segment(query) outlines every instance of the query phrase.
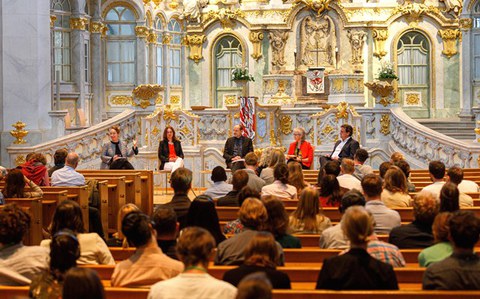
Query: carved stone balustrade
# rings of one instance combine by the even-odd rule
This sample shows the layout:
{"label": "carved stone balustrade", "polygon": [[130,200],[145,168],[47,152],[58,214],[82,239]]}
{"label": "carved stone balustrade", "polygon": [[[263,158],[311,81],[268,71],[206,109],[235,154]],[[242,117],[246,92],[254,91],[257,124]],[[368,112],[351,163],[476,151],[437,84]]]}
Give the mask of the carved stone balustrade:
{"label": "carved stone balustrade", "polygon": [[329,74],[328,78],[330,85],[328,100],[328,104],[336,105],[342,102],[346,102],[351,105],[356,106],[362,107],[365,105],[364,90],[364,74]]}

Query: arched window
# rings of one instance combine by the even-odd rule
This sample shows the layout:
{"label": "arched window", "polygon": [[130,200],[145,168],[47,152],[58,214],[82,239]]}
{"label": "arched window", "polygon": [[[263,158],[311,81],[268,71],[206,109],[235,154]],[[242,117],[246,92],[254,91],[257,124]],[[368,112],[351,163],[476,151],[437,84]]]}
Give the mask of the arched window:
{"label": "arched window", "polygon": [[182,54],[182,36],[183,38],[182,29],[180,24],[177,20],[173,19],[169,21],[167,28],[171,39],[169,45],[169,62],[170,86],[180,86],[181,80]]}
{"label": "arched window", "polygon": [[155,25],[154,23],[155,32],[157,36],[156,51],[155,61],[156,77],[156,83],[160,85],[164,85],[163,78],[163,59],[164,61],[163,54],[163,30],[164,30],[163,26],[162,19],[157,16],[155,19]]}
{"label": "arched window", "polygon": [[242,89],[241,87],[237,87],[231,80],[231,75],[234,68],[242,64],[243,58],[243,52],[241,43],[235,36],[227,35],[218,40],[218,41],[214,47],[214,55],[215,93],[215,101],[214,106],[218,108],[223,107],[225,96],[236,96]]}
{"label": "arched window", "polygon": [[117,6],[108,11],[105,18],[105,22],[108,28],[107,35],[107,80],[109,84],[135,84],[135,65],[136,47],[135,26],[136,26],[134,13],[128,8],[123,6]]}
{"label": "arched window", "polygon": [[[67,82],[71,82],[71,44],[70,40],[71,32],[70,26],[71,8],[69,0],[51,0],[51,13],[56,16],[53,28],[53,38],[52,42],[53,54],[53,61],[56,80]],[[59,76],[57,79],[57,72]]]}
{"label": "arched window", "polygon": [[474,20],[473,25],[472,33],[473,37],[473,54],[474,72],[473,79],[476,81],[480,81],[480,1],[475,4],[472,14],[473,20]]}
{"label": "arched window", "polygon": [[405,111],[413,117],[418,118],[429,118],[430,98],[430,45],[426,36],[418,31],[410,31],[403,34],[400,38],[397,45],[398,74],[399,80],[398,84],[400,95],[400,99],[403,104]]}

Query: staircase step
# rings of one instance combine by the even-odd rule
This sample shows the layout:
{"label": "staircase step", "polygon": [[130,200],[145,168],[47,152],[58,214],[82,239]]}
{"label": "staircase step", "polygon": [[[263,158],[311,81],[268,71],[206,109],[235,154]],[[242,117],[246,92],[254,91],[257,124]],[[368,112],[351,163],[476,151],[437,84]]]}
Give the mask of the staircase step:
{"label": "staircase step", "polygon": [[427,127],[440,133],[459,140],[475,140],[475,135],[474,131],[475,127],[475,121],[462,121],[459,119],[416,119],[419,123]]}

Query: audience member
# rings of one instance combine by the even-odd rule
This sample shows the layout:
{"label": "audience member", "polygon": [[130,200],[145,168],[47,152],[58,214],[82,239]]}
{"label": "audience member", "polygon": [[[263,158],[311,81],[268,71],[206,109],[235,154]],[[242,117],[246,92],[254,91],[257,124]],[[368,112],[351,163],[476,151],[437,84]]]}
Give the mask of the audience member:
{"label": "audience member", "polygon": [[452,214],[448,212],[442,212],[436,216],[432,226],[432,230],[435,244],[421,251],[418,257],[418,262],[421,267],[427,267],[431,264],[435,262],[441,261],[448,257],[452,254],[453,250],[452,244],[450,242],[448,237],[449,235],[449,231],[448,222]]}
{"label": "audience member", "polygon": [[458,186],[453,183],[448,182],[443,185],[443,186],[440,192],[440,203],[439,212],[454,212],[460,209],[459,201],[460,195],[459,191],[457,187]]}
{"label": "audience member", "polygon": [[[267,211],[263,203],[259,200],[255,198],[247,198],[240,209],[239,214],[239,218],[245,229],[244,231],[222,242],[218,246],[215,258],[215,264],[230,265],[235,264],[237,265],[242,263],[244,259],[244,246],[252,239],[255,234],[255,231],[262,229],[266,222],[268,217]],[[281,245],[277,243],[279,251],[283,257],[283,251]],[[283,258],[280,260],[283,266]]]}
{"label": "audience member", "polygon": [[[69,229],[75,234],[79,241],[81,253],[80,257],[77,261],[78,265],[89,264],[105,264],[114,265],[115,263],[112,255],[104,241],[97,233],[85,233],[85,232],[81,209],[78,203],[70,200],[65,200],[57,206],[53,217],[52,226],[52,236],[64,229]],[[52,239],[47,239],[42,241],[40,245],[44,247],[49,248]]]}
{"label": "audience member", "polygon": [[273,183],[275,179],[274,176],[274,169],[277,165],[281,164],[285,164],[285,156],[284,152],[278,149],[277,149],[272,152],[272,156],[271,157],[270,162],[267,168],[264,168],[260,174],[260,178],[264,180],[266,185],[269,185]]}
{"label": "audience member", "polygon": [[[270,165],[273,154],[273,152],[275,149],[275,147],[269,146],[270,147],[263,148],[259,159],[259,165],[256,171],[260,176],[262,172],[262,171]],[[272,174],[272,180],[273,178],[273,172]]]}
{"label": "audience member", "polygon": [[397,161],[394,165],[400,168],[404,174],[407,180],[407,186],[408,192],[414,192],[416,191],[416,187],[415,186],[410,180],[410,166],[407,161],[403,160]]}
{"label": "audience member", "polygon": [[65,165],[65,161],[68,154],[68,153],[67,149],[59,149],[55,151],[54,156],[54,166],[49,169],[48,170],[48,175],[51,177],[54,171],[55,171],[64,167]]}
{"label": "audience member", "polygon": [[135,204],[131,203],[127,203],[120,208],[117,214],[117,226],[118,230],[117,232],[113,234],[112,238],[106,241],[106,244],[110,247],[119,247],[128,248],[128,242],[121,230],[122,224],[122,222],[125,216],[131,212],[136,211],[140,211],[140,210]]}
{"label": "audience member", "polygon": [[[20,170],[16,169],[11,169],[8,173],[5,178],[5,184],[3,189],[1,193],[4,198],[23,198],[42,197],[43,193],[42,189],[31,180],[26,177]],[[31,189],[31,191],[24,191],[26,183]]]}
{"label": "audience member", "polygon": [[53,237],[50,246],[50,268],[33,279],[29,291],[29,297],[35,299],[58,298],[62,297],[63,282],[67,271],[77,265],[76,261],[80,256],[80,251],[78,239],[70,230],[61,230]]}
{"label": "audience member", "polygon": [[74,267],[69,270],[66,275],[64,283],[63,290],[62,299],[82,299],[86,298],[93,299],[105,299],[105,294],[103,285],[96,271],[88,268],[84,268]]}
{"label": "audience member", "polygon": [[237,207],[239,206],[238,199],[238,194],[243,187],[247,186],[249,180],[249,176],[247,172],[244,170],[238,170],[233,173],[232,178],[232,187],[233,185],[232,191],[228,192],[224,197],[219,198],[217,202],[217,206],[230,206]]}
{"label": "audience member", "polygon": [[355,153],[354,158],[355,170],[353,174],[353,176],[359,180],[360,181],[365,175],[369,174],[373,174],[373,170],[371,166],[370,165],[366,165],[364,164],[367,159],[368,159],[369,155],[367,150],[360,148]]}
{"label": "audience member", "polygon": [[179,274],[183,271],[183,267],[182,263],[170,258],[163,253],[157,244],[155,236],[155,231],[148,216],[138,211],[134,211],[126,215],[122,222],[121,230],[126,237],[130,245],[136,248],[135,252],[132,256],[116,265],[111,280],[112,286],[117,287],[149,286],[159,281],[171,278]]}
{"label": "audience member", "polygon": [[343,159],[342,158],[341,166],[341,170],[342,174],[336,178],[338,181],[340,186],[349,190],[354,189],[358,189],[356,190],[362,191],[362,188],[361,183],[358,179],[353,176],[354,170],[355,172],[354,162],[353,160],[347,158]]}
{"label": "audience member", "polygon": [[392,164],[394,164],[402,160],[405,160],[405,158],[403,154],[399,152],[394,152],[391,154],[390,161],[388,161]]}
{"label": "audience member", "polygon": [[152,218],[153,222],[153,227],[156,232],[157,245],[161,248],[162,252],[166,254],[170,258],[178,260],[176,249],[177,237],[179,230],[179,225],[176,214],[173,209],[164,207],[158,207],[155,211]]}
{"label": "audience member", "polygon": [[446,183],[452,183],[458,186],[459,194],[459,207],[473,207],[473,198],[465,193],[468,192],[474,193],[478,192],[478,186],[475,182],[466,180],[463,179],[463,170],[459,167],[454,166],[449,169],[447,173],[447,178]]}
{"label": "audience member", "polygon": [[320,169],[318,174],[317,181],[317,186],[321,186],[323,179],[326,175],[333,175],[337,178],[339,176],[341,171],[340,162],[338,161],[329,161]]}
{"label": "audience member", "polygon": [[265,272],[258,272],[247,275],[240,282],[238,286],[238,291],[236,299],[259,299],[257,298],[266,299],[272,299],[272,285]]}
{"label": "audience member", "polygon": [[208,231],[197,227],[190,227],[183,230],[178,240],[177,249],[180,260],[184,263],[185,271],[174,278],[156,283],[152,286],[148,295],[148,299],[170,298],[201,299],[205,298],[214,299],[233,299],[236,295],[236,288],[230,284],[216,279],[208,274],[208,269],[209,259],[215,247],[215,241]]}
{"label": "audience member", "polygon": [[341,188],[339,184],[336,176],[332,175],[326,175],[323,179],[320,186],[319,195],[319,202],[322,207],[339,207],[342,196],[349,190],[345,188]]}
{"label": "audience member", "polygon": [[244,263],[237,268],[224,272],[223,280],[237,286],[243,278],[250,274],[258,272],[264,272],[270,281],[274,289],[291,289],[291,284],[288,275],[283,272],[276,270],[276,266],[278,263],[279,256],[274,237],[269,232],[257,232],[246,246],[244,254],[245,258]]}
{"label": "audience member", "polygon": [[401,169],[393,165],[386,173],[384,177],[383,190],[381,194],[381,199],[388,208],[398,208],[411,206],[412,199],[408,193],[407,181],[405,176]]}
{"label": "audience member", "polygon": [[26,162],[16,168],[20,169],[25,176],[34,183],[39,186],[50,186],[50,182],[48,172],[46,166],[46,159],[44,155],[40,153],[30,153],[26,158]]}
{"label": "audience member", "polygon": [[[194,226],[203,228],[207,230],[214,237],[216,244],[219,244],[227,238],[222,234],[220,226],[219,221],[218,215],[213,200],[209,197],[204,195],[200,195],[195,198],[191,204],[187,216],[187,223],[186,227]],[[239,170],[234,173],[234,177],[238,173],[243,170]]]}
{"label": "audience member", "polygon": [[474,245],[479,241],[480,227],[480,220],[472,211],[458,211],[453,214],[448,223],[449,229],[449,238],[453,243],[454,248],[452,255],[444,260],[432,264],[426,269],[423,279],[423,289],[450,290],[480,290],[480,258],[474,252]]}
{"label": "audience member", "polygon": [[431,161],[429,164],[429,171],[430,177],[433,183],[423,188],[422,191],[427,191],[433,194],[436,199],[438,200],[441,189],[445,183],[444,179],[445,173],[445,165],[443,162],[437,161]]}
{"label": "audience member", "polygon": [[171,174],[170,183],[174,191],[174,195],[169,203],[162,205],[165,207],[172,208],[175,212],[177,216],[177,219],[180,224],[180,229],[184,228],[186,224],[186,219],[187,215],[191,202],[188,196],[188,193],[191,188],[192,182],[192,171],[186,168],[179,168]]}
{"label": "audience member", "polygon": [[380,164],[379,169],[379,175],[383,180],[386,173],[390,168],[393,164],[389,162],[384,162]]}
{"label": "audience member", "polygon": [[26,233],[28,232],[31,221],[30,215],[25,212],[15,204],[6,204],[0,211],[0,285],[29,285],[34,277],[48,269],[48,249],[37,246],[24,246],[22,240]]}
{"label": "audience member", "polygon": [[[316,289],[353,290],[398,289],[397,279],[392,266],[371,257],[367,250],[367,245],[369,240],[369,236],[373,233],[373,219],[363,207],[355,206],[347,209],[342,222],[342,229],[350,241],[350,250],[346,253],[342,255],[325,259],[317,281]],[[368,179],[368,174],[364,179]]]}
{"label": "audience member", "polygon": [[[236,218],[238,219],[226,223],[223,233],[226,234],[237,234],[244,231],[244,227],[239,218]],[[246,185],[240,192],[239,191],[238,197],[240,208],[240,210],[242,206],[245,199],[250,197],[258,199],[260,199],[261,196],[259,192],[257,192]]]}
{"label": "audience member", "polygon": [[430,192],[422,192],[417,195],[413,201],[413,211],[414,219],[412,223],[393,228],[390,233],[389,238],[389,243],[393,244],[402,249],[417,248],[425,248],[433,245],[432,225],[436,215],[438,214],[439,208],[439,204]]}
{"label": "audience member", "polygon": [[213,181],[213,185],[204,192],[204,195],[207,195],[213,198],[220,198],[220,197],[224,196],[231,191],[232,191],[233,186],[230,184],[225,181],[227,181],[227,177],[225,169],[221,166],[217,166],[212,170],[211,179]]}
{"label": "audience member", "polygon": [[284,199],[297,199],[297,191],[295,187],[288,184],[288,177],[289,173],[288,168],[286,164],[280,164],[275,166],[274,173],[275,180],[272,184],[264,186],[262,189],[262,197],[269,195],[275,196]]}
{"label": "audience member", "polygon": [[246,167],[245,171],[248,175],[248,183],[247,185],[251,188],[259,192],[260,192],[263,186],[265,186],[265,181],[258,176],[256,172],[256,171],[258,164],[258,159],[256,154],[252,152],[248,153],[245,157],[245,163]]}
{"label": "audience member", "polygon": [[302,248],[300,239],[289,234],[288,230],[289,228],[289,222],[288,215],[285,209],[283,202],[271,196],[269,196],[263,199],[264,204],[267,211],[268,217],[264,227],[264,229],[270,232],[274,235],[276,241],[284,248]]}
{"label": "audience member", "polygon": [[330,219],[323,214],[323,210],[319,202],[319,192],[314,187],[306,187],[300,195],[296,210],[291,215],[289,218],[289,225],[293,232],[297,234],[321,234],[326,229],[332,225]]}
{"label": "audience member", "polygon": [[304,180],[303,170],[302,172],[302,166],[297,162],[294,161],[287,164],[289,176],[288,177],[288,184],[289,184],[295,187],[297,191],[297,194],[300,194],[304,188],[305,188],[310,185]]}
{"label": "audience member", "polygon": [[366,201],[365,209],[370,212],[375,220],[376,225],[374,231],[378,234],[387,234],[395,227],[400,226],[401,222],[400,216],[398,212],[388,208],[385,205],[381,200],[382,186],[382,181],[380,177],[374,174],[370,174],[365,176],[361,182]]}

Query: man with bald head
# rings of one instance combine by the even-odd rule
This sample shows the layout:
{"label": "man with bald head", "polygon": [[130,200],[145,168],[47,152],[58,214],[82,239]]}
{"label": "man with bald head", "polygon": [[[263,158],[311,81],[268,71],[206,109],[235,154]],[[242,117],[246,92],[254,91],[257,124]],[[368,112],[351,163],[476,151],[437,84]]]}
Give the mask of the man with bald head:
{"label": "man with bald head", "polygon": [[233,131],[233,136],[227,139],[225,144],[223,157],[226,159],[227,168],[230,168],[233,172],[238,169],[245,168],[244,162],[237,161],[243,159],[249,152],[253,152],[253,145],[251,139],[242,135],[244,127],[240,124],[234,126]]}
{"label": "man with bald head", "polygon": [[75,169],[77,167],[79,160],[78,154],[74,152],[71,152],[67,155],[64,167],[53,172],[51,180],[51,186],[85,186],[85,178],[82,174],[78,173]]}

